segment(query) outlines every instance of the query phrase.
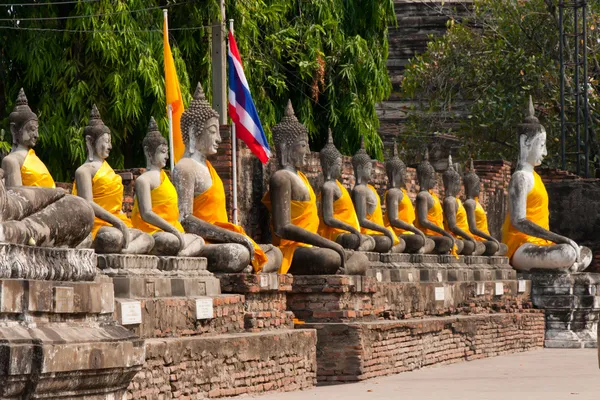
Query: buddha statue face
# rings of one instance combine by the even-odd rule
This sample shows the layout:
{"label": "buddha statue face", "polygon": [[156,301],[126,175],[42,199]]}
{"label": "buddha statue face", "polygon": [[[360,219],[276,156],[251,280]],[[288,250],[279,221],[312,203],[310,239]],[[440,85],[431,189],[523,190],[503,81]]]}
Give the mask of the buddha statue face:
{"label": "buddha statue face", "polygon": [[273,138],[275,145],[279,163],[282,168],[291,168],[300,169],[305,165],[310,149],[308,139],[308,131],[296,118],[291,102],[288,99],[288,104],[285,111],[285,114],[280,123],[276,125],[272,128]]}
{"label": "buddha statue face", "polygon": [[158,169],[162,169],[166,166],[169,155],[169,148],[166,140],[160,133],[154,118],[151,118],[147,134],[143,141],[144,152],[148,166],[154,167]]}
{"label": "buddha statue face", "polygon": [[338,179],[341,175],[342,162],[342,158],[341,154],[334,145],[332,135],[331,129],[329,129],[328,136],[328,141],[320,153],[320,160],[323,173],[326,180],[334,179]]}
{"label": "buddha statue face", "polygon": [[112,140],[109,128],[103,123],[97,107],[93,105],[89,121],[87,125],[84,129],[84,134],[89,161],[93,161],[94,159],[105,160],[109,155],[112,148]]}
{"label": "buddha statue face", "polygon": [[463,180],[466,194],[467,198],[474,198],[479,196],[480,192],[480,179],[476,173],[473,165],[473,161],[471,160],[469,172],[465,174]]}
{"label": "buddha statue face", "polygon": [[208,156],[209,155],[216,154],[219,146],[221,142],[221,138],[219,128],[219,120],[215,117],[211,117],[205,122],[202,130],[196,138],[195,143],[195,147],[197,151]]}
{"label": "buddha statue face", "polygon": [[[112,142],[110,133],[103,133],[93,144],[93,150],[95,155],[104,160],[109,157],[112,146]],[[87,142],[87,139],[89,136],[85,138]]]}
{"label": "buddha statue face", "polygon": [[436,184],[435,170],[429,161],[428,150],[425,154],[425,159],[418,165],[417,170],[417,177],[420,187],[420,191],[428,191],[434,188]]}
{"label": "buddha statue face", "polygon": [[352,157],[352,162],[356,180],[357,183],[361,183],[366,184],[371,178],[373,168],[371,159],[365,149],[364,142],[364,137],[361,140],[361,146],[357,153]]}
{"label": "buddha statue face", "polygon": [[17,144],[27,148],[33,148],[36,144],[39,137],[38,128],[38,120],[30,120],[23,124],[20,128],[13,124],[11,124],[11,132],[15,140],[13,141]]}
{"label": "buddha statue face", "polygon": [[460,185],[461,181],[460,174],[456,171],[452,162],[452,158],[453,157],[449,156],[449,167],[444,173],[442,178],[443,178],[444,187],[446,196],[456,197],[460,191]]}
{"label": "buddha statue face", "polygon": [[544,127],[540,125],[540,131],[532,136],[523,134],[520,137],[521,160],[533,166],[539,166],[547,155],[546,140],[546,132]]}
{"label": "buddha statue face", "polygon": [[386,163],[386,172],[388,179],[388,183],[391,188],[401,188],[405,186],[406,166],[398,156],[397,144],[394,144],[393,151],[393,155]]}
{"label": "buddha statue face", "polygon": [[304,139],[300,139],[291,145],[287,151],[286,159],[286,163],[292,165],[296,168],[301,168],[305,165],[307,160],[307,156],[310,152],[308,140]]}
{"label": "buddha statue face", "polygon": [[28,105],[28,101],[26,97],[23,89],[20,89],[13,112],[9,116],[9,123],[14,145],[20,145],[26,148],[33,148],[37,142],[39,137],[38,128],[38,122],[37,115],[33,113]]}
{"label": "buddha statue face", "polygon": [[218,148],[221,141],[219,119],[219,115],[210,105],[207,101],[201,85],[198,83],[193,99],[188,108],[184,112],[181,117],[181,126],[182,136],[188,153],[192,154],[197,152],[207,156],[217,153]]}

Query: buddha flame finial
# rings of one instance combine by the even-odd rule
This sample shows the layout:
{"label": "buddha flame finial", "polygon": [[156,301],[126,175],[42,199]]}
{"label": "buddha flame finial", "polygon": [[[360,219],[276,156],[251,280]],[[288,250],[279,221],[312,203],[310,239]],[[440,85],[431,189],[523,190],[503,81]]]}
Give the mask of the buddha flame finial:
{"label": "buddha flame finial", "polygon": [[393,155],[394,157],[398,157],[398,148],[397,143],[398,142],[394,141],[393,148]]}
{"label": "buddha flame finial", "polygon": [[16,106],[24,106],[28,105],[28,100],[26,96],[23,88],[21,88],[18,94],[18,96],[16,102]]}
{"label": "buddha flame finial", "polygon": [[429,150],[427,146],[425,149],[424,157],[424,161],[429,161]]}
{"label": "buddha flame finial", "polygon": [[474,167],[474,161],[472,157],[470,159],[470,171],[474,171],[475,170]]}
{"label": "buddha flame finial", "polygon": [[331,128],[328,128],[328,137],[327,144],[334,144],[333,138],[332,136],[332,132]]}
{"label": "buddha flame finial", "polygon": [[450,168],[454,169],[454,167],[452,157],[450,154],[448,157],[448,168]]}
{"label": "buddha flame finial", "polygon": [[193,96],[194,100],[201,100],[199,101],[206,100],[206,99],[204,91],[200,82],[198,82]]}
{"label": "buddha flame finial", "polygon": [[90,115],[90,123],[91,125],[93,121],[94,122],[101,120],[101,117],[98,109],[96,105],[97,104],[93,104]]}
{"label": "buddha flame finial", "polygon": [[155,117],[151,117],[148,127],[148,134],[155,133],[159,133],[160,135],[157,124],[154,118]]}

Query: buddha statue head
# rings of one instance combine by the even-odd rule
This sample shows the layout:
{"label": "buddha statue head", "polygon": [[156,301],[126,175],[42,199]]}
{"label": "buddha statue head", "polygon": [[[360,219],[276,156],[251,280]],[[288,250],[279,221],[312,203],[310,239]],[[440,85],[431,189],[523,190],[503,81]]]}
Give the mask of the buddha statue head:
{"label": "buddha statue head", "polygon": [[467,198],[474,198],[479,196],[480,192],[480,179],[475,170],[473,163],[473,158],[470,161],[470,166],[469,170],[465,175],[463,179],[466,194]]}
{"label": "buddha statue head", "polygon": [[393,150],[393,154],[391,158],[387,160],[386,165],[385,163],[387,178],[388,176],[388,184],[390,188],[401,188],[405,186],[406,165],[404,163],[399,157],[398,154],[397,144],[394,142]]}
{"label": "buddha statue head", "polygon": [[290,167],[295,168],[299,168],[303,167],[306,161],[307,155],[310,151],[308,137],[308,131],[305,126],[300,123],[295,116],[291,101],[289,99],[284,116],[280,122],[272,128],[273,140],[275,144],[277,156],[281,168]]}
{"label": "buddha statue head", "polygon": [[329,127],[328,134],[328,139],[327,143],[323,148],[320,153],[320,160],[323,173],[325,180],[337,179],[341,176],[342,156],[335,146],[333,141],[331,129]]}
{"label": "buddha statue head", "polygon": [[517,133],[519,138],[520,154],[519,163],[527,163],[534,167],[540,165],[547,154],[546,145],[546,130],[539,122],[538,118],[534,116],[535,112],[533,104],[532,98],[530,95],[528,104],[526,108],[524,122],[517,126]]}
{"label": "buddha statue head", "polygon": [[182,137],[188,153],[191,154],[198,152],[207,156],[217,153],[218,147],[221,142],[219,126],[219,114],[210,105],[206,99],[204,92],[200,83],[198,83],[193,99],[189,106],[183,113],[181,117],[181,127]]}
{"label": "buddha statue head", "polygon": [[429,161],[429,152],[426,148],[423,161],[417,166],[417,177],[420,187],[420,191],[427,191],[432,189],[435,187],[436,183],[435,169],[434,168]]}
{"label": "buddha statue head", "polygon": [[352,163],[357,184],[364,184],[368,183],[371,177],[373,167],[371,158],[366,151],[364,141],[364,136],[361,139],[361,147],[357,152],[352,158]]}
{"label": "buddha statue head", "polygon": [[38,129],[38,119],[36,114],[32,112],[28,104],[29,103],[22,87],[19,92],[13,112],[9,114],[9,121],[12,138],[13,146],[20,145],[27,148],[34,148],[39,136]]}
{"label": "buddha statue head", "polygon": [[456,197],[460,191],[461,180],[460,175],[455,169],[453,164],[451,155],[449,155],[448,160],[448,169],[443,173],[442,177],[446,196]]}
{"label": "buddha statue head", "polygon": [[161,169],[166,166],[169,154],[168,142],[162,135],[158,129],[157,123],[153,117],[151,117],[147,134],[144,138],[142,143],[148,168],[151,166]]}
{"label": "buddha statue head", "polygon": [[83,133],[85,140],[88,156],[88,160],[92,161],[96,158],[104,161],[109,155],[112,148],[111,136],[109,128],[102,121],[100,114],[96,105],[94,104],[92,108],[90,118],[86,127],[84,128]]}

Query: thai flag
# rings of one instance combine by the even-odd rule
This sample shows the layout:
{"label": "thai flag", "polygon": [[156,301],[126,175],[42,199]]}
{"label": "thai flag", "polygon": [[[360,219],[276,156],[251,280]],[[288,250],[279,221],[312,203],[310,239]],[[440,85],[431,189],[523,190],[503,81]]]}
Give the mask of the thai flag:
{"label": "thai flag", "polygon": [[266,163],[269,159],[271,154],[269,146],[255,106],[251,96],[249,87],[244,73],[241,59],[233,33],[229,31],[229,48],[228,52],[229,80],[229,111],[232,121],[235,123],[237,136],[242,139],[254,154],[259,158],[262,163]]}

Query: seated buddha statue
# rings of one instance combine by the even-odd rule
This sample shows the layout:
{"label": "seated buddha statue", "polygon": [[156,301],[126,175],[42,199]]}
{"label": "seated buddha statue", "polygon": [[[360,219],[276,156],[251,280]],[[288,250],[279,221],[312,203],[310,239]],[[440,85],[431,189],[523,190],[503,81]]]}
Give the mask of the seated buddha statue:
{"label": "seated buddha statue", "polygon": [[358,251],[348,255],[342,245],[318,235],[319,218],[315,194],[307,178],[300,170],[304,165],[309,152],[308,131],[296,118],[290,101],[288,101],[284,116],[279,124],[272,128],[273,139],[275,143],[278,164],[277,169],[270,178],[270,187],[262,201],[271,213],[271,222],[273,234],[273,243],[282,250],[283,260],[279,272],[303,275],[344,273],[349,274],[364,274],[368,263],[367,257]]}
{"label": "seated buddha statue", "polygon": [[258,245],[247,235],[242,227],[229,222],[226,206],[226,195],[222,181],[207,157],[216,153],[221,140],[219,129],[219,115],[206,100],[202,87],[198,84],[193,100],[181,117],[182,136],[186,147],[184,155],[174,168],[173,179],[178,195],[180,220],[186,232],[201,236],[207,244],[203,247],[201,255],[207,258],[209,269],[214,272],[241,272],[251,263],[253,270],[257,273],[262,272],[266,273],[275,272],[279,269],[282,259],[281,251],[273,245]]}
{"label": "seated buddha statue", "polygon": [[388,182],[388,188],[384,195],[386,207],[386,212],[384,216],[384,223],[386,227],[393,230],[396,235],[406,243],[406,247],[404,251],[408,253],[422,253],[427,254],[432,252],[435,246],[433,240],[427,238],[423,232],[414,226],[416,216],[414,208],[405,186],[406,166],[398,156],[397,145],[394,143],[393,152],[393,156],[385,163]]}
{"label": "seated buddha statue", "polygon": [[90,119],[83,132],[87,151],[87,160],[75,171],[75,182],[72,193],[88,201],[94,210],[95,218],[94,226],[92,230],[93,246],[97,253],[147,254],[154,247],[154,240],[152,236],[137,229],[133,229],[131,221],[122,211],[122,205],[124,188],[121,177],[115,173],[106,160],[112,148],[111,134],[109,129],[103,122],[95,104],[92,109]]}
{"label": "seated buddha statue", "polygon": [[372,172],[372,161],[364,147],[364,137],[361,141],[361,147],[357,153],[352,157],[352,161],[356,182],[352,192],[352,198],[357,214],[361,228],[361,233],[373,237],[376,243],[374,251],[381,253],[393,252],[394,253],[401,253],[405,247],[405,242],[397,237],[393,230],[385,227],[384,224],[380,198],[376,190],[369,182]]}
{"label": "seated buddha statue", "polygon": [[466,199],[464,203],[468,224],[469,231],[474,238],[485,245],[485,251],[482,255],[489,256],[504,256],[509,248],[503,243],[498,242],[489,232],[486,212],[479,201],[480,187],[480,180],[473,166],[473,160],[471,159],[469,171],[465,175],[463,179],[465,190]]}
{"label": "seated buddha statue", "polygon": [[142,143],[147,164],[146,171],[136,179],[134,203],[131,219],[133,227],[137,229],[152,235],[155,243],[151,254],[170,256],[186,256],[190,257],[199,256],[205,241],[199,236],[185,233],[183,228],[179,221],[178,200],[176,190],[163,169],[168,159],[169,151],[167,141],[160,133],[154,118],[151,118],[147,134]]}
{"label": "seated buddha statue", "polygon": [[433,240],[435,244],[434,253],[439,254],[447,254],[454,249],[455,241],[452,235],[444,229],[443,218],[443,210],[439,198],[433,191],[435,187],[436,183],[435,169],[428,160],[428,152],[426,150],[424,160],[417,166],[417,178],[420,188],[415,204],[416,208],[416,214],[415,227],[422,231],[427,237]]}
{"label": "seated buddha statue", "polygon": [[519,140],[519,159],[509,184],[509,209],[502,228],[503,236],[502,240],[508,247],[507,255],[511,260],[511,265],[518,270],[546,270],[578,272],[584,270],[591,263],[592,254],[589,248],[580,246],[572,240],[549,230],[549,223],[548,194],[541,178],[535,171],[535,167],[540,165],[547,154],[546,145],[546,131],[534,114],[534,106],[530,96],[524,122],[517,127],[517,132]]}
{"label": "seated buddha statue", "polygon": [[454,168],[451,155],[449,158],[448,168],[443,175],[443,180],[445,195],[443,202],[444,222],[445,230],[454,236],[458,254],[470,256],[472,255],[477,256],[483,254],[485,247],[483,243],[476,241],[472,235],[470,234],[466,211],[460,199],[457,197],[460,191],[461,185],[461,179],[459,174]]}
{"label": "seated buddha statue", "polygon": [[12,138],[12,147],[11,151],[2,161],[2,167],[5,173],[6,187],[27,186],[31,186],[51,188],[55,188],[55,183],[45,164],[40,160],[33,149],[39,137],[38,128],[38,120],[37,116],[30,108],[23,89],[21,87],[14,110],[9,116],[9,121]]}
{"label": "seated buddha statue", "polygon": [[342,162],[342,156],[334,144],[331,129],[329,129],[327,143],[320,153],[320,160],[324,178],[324,183],[321,189],[321,219],[318,234],[325,238],[338,243],[347,249],[362,251],[372,251],[375,247],[375,240],[370,236],[361,234],[357,215],[349,192],[340,182]]}

